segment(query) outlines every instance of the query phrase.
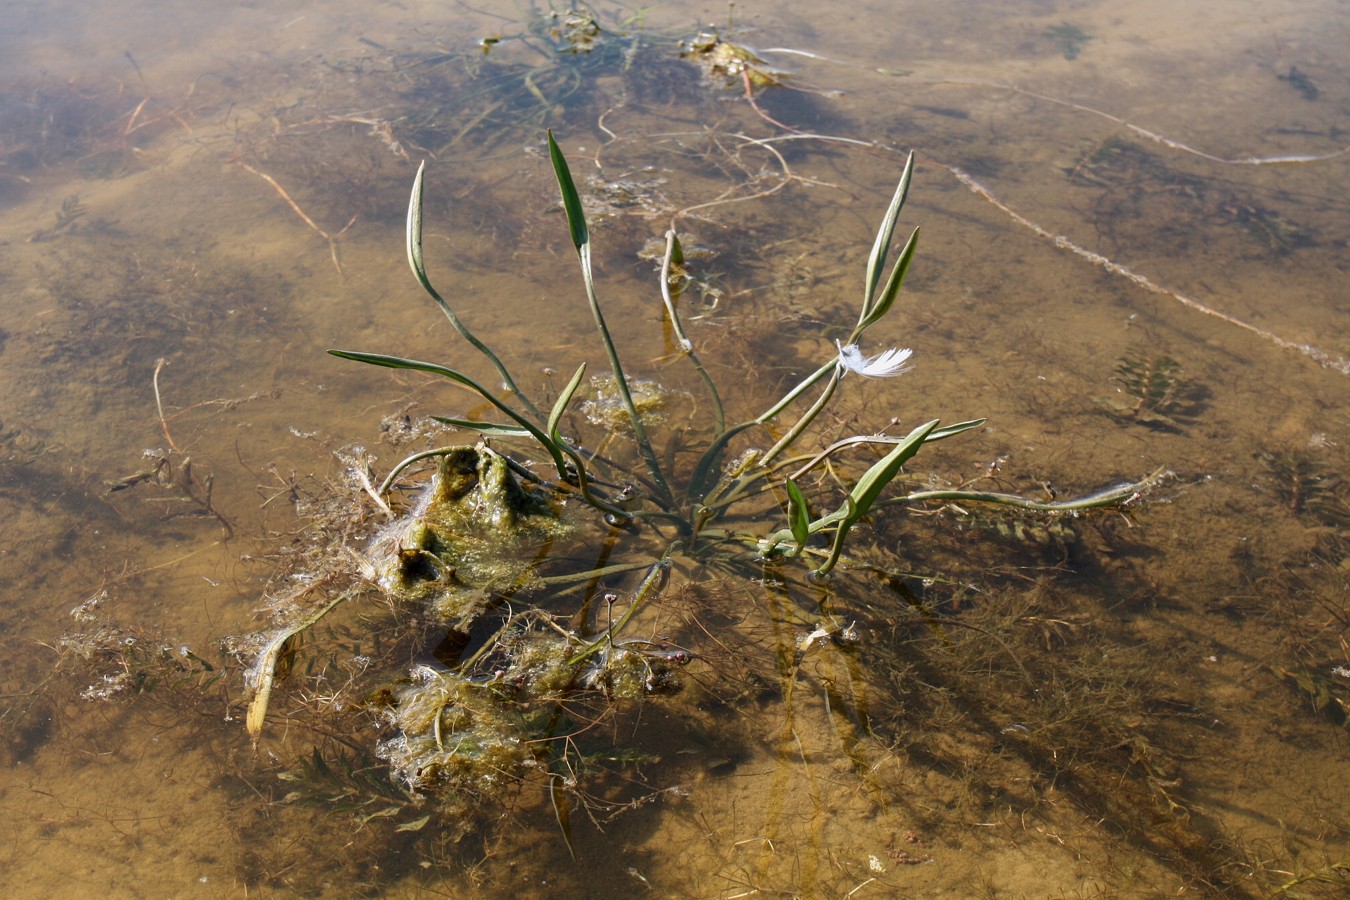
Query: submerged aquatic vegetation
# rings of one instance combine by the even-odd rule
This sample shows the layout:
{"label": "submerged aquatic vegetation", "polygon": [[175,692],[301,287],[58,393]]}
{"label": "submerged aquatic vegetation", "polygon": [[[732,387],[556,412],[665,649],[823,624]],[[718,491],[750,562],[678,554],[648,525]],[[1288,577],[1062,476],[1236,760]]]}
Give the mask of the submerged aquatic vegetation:
{"label": "submerged aquatic vegetation", "polygon": [[51,226],[32,233],[27,239],[28,243],[34,243],[52,240],[64,234],[69,234],[75,230],[78,222],[87,212],[87,208],[81,203],[78,195],[72,194],[64,198],[60,209],[55,213],[55,223]]}
{"label": "submerged aquatic vegetation", "polygon": [[1297,250],[1317,246],[1318,236],[1314,230],[1294,222],[1273,209],[1250,200],[1232,198],[1220,207],[1219,213],[1225,220],[1238,226],[1250,240],[1260,245],[1273,256],[1284,257]]}
{"label": "submerged aquatic vegetation", "polygon": [[1289,84],[1299,92],[1305,100],[1314,101],[1319,99],[1321,95],[1320,90],[1312,78],[1295,66],[1291,66],[1286,74],[1276,74],[1278,79]]}
{"label": "submerged aquatic vegetation", "polygon": [[1159,429],[1174,429],[1195,415],[1197,390],[1183,376],[1181,363],[1166,354],[1151,355],[1131,354],[1121,358],[1116,368],[1117,394],[1099,398],[1098,403],[1114,419]]}
{"label": "submerged aquatic vegetation", "polygon": [[1350,520],[1350,504],[1346,499],[1342,478],[1338,473],[1327,469],[1308,451],[1298,450],[1282,452],[1264,452],[1257,455],[1265,469],[1265,473],[1283,507],[1293,516],[1307,516],[1330,525],[1340,525]]}
{"label": "submerged aquatic vegetation", "polygon": [[15,427],[0,420],[0,476],[10,469],[20,468],[33,462],[48,452],[45,443],[33,435],[27,428]]}
{"label": "submerged aquatic vegetation", "polygon": [[1058,25],[1047,28],[1043,33],[1044,38],[1056,45],[1064,58],[1071,61],[1077,59],[1087,41],[1094,37],[1077,26],[1067,22],[1063,22]]}

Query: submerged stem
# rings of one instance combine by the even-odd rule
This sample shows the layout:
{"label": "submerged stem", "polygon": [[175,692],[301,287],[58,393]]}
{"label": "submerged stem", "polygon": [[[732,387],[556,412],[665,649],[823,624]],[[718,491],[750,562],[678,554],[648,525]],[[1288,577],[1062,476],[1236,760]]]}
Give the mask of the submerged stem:
{"label": "submerged stem", "polygon": [[832,362],[833,373],[817,401],[801,416],[797,422],[760,460],[761,465],[766,464],[790,447],[802,433],[828,404],[842,377],[841,370],[838,365]]}
{"label": "submerged stem", "polygon": [[620,633],[626,624],[654,593],[659,593],[667,581],[672,563],[668,555],[652,566],[650,570],[637,589],[629,606],[620,619],[607,629],[604,634],[567,661],[567,665],[576,665],[598,652],[610,643],[614,635]]}
{"label": "submerged stem", "polygon": [[725,431],[725,416],[722,402],[715,384],[694,351],[692,343],[685,335],[670,288],[670,270],[680,244],[673,229],[666,232],[666,250],[662,261],[660,280],[662,297],[680,348],[689,359],[707,388],[713,405],[717,436]]}

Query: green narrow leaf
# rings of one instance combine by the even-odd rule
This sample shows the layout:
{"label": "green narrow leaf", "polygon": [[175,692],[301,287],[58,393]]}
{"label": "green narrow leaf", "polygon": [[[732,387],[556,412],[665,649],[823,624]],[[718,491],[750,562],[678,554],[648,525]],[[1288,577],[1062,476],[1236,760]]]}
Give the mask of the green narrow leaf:
{"label": "green narrow leaf", "polygon": [[488,437],[515,438],[525,438],[532,437],[530,432],[522,428],[512,426],[447,417],[433,416],[428,417],[437,422],[461,429],[476,432]]}
{"label": "green narrow leaf", "polygon": [[936,441],[951,437],[972,429],[980,427],[988,420],[984,418],[970,420],[934,429],[925,440],[925,443]]}
{"label": "green narrow leaf", "polygon": [[414,370],[445,377],[470,389],[514,421],[549,453],[562,479],[566,480],[568,476],[568,467],[561,448],[533,423],[499,399],[476,381],[454,370],[436,364],[381,354],[330,349],[330,354],[341,358],[389,368]]}
{"label": "green narrow leaf", "polygon": [[871,313],[876,289],[881,277],[897,220],[906,198],[914,165],[914,154],[910,152],[890,204],[876,235],[866,270],[864,304],[860,321]]}
{"label": "green narrow leaf", "polygon": [[580,385],[586,370],[586,364],[582,363],[572,378],[559,395],[550,413],[547,424],[547,432],[554,441],[561,443],[561,436],[558,429],[560,420],[576,391]]}
{"label": "green narrow leaf", "polygon": [[571,175],[569,166],[550,129],[547,134],[550,157],[561,192],[574,246],[579,250],[589,243],[589,234],[580,198]]}
{"label": "green narrow leaf", "polygon": [[606,325],[595,291],[588,231],[582,206],[567,163],[550,130],[548,136],[550,155],[563,200],[574,245],[577,251],[589,304],[608,357],[618,391],[626,409],[639,451],[647,465],[658,491],[658,501],[669,506],[673,501],[673,496],[658,459],[647,436],[645,427],[633,401],[625,373],[612,338]]}
{"label": "green narrow leaf", "polygon": [[398,825],[394,830],[398,832],[417,832],[427,825],[431,818],[431,813],[420,818]]}
{"label": "green narrow leaf", "polygon": [[914,456],[938,424],[938,420],[933,420],[916,428],[885,457],[872,466],[859,480],[845,500],[845,504],[831,516],[839,521],[829,557],[814,573],[820,577],[832,570],[842,552],[848,533],[868,512],[882,491],[897,474],[904,463]]}
{"label": "green narrow leaf", "polygon": [[868,328],[880,321],[889,311],[894,304],[915,253],[920,230],[915,228],[897,260],[881,296],[875,300],[871,308],[861,320],[854,334],[852,344]]}
{"label": "green narrow leaf", "polygon": [[[408,369],[442,376],[469,388],[497,407],[502,408],[503,404],[485,388],[469,377],[449,368],[432,363],[388,355],[357,351],[330,349],[328,353],[337,357],[383,367],[401,369]],[[514,416],[518,414],[508,412]]]}
{"label": "green narrow leaf", "polygon": [[214,671],[215,667],[209,662],[196,654],[186,647],[181,648],[185,656],[201,665],[205,671]]}
{"label": "green narrow leaf", "polygon": [[956,490],[919,491],[898,499],[898,502],[910,503],[934,500],[980,502],[1040,511],[1061,512],[1090,509],[1127,504],[1157,485],[1169,472],[1164,466],[1143,479],[1137,481],[1116,483],[1069,499],[1046,502],[1005,493]]}
{"label": "green narrow leaf", "polygon": [[423,161],[419,166],[410,196],[407,216],[406,251],[410,266],[420,286],[437,305],[457,332],[491,362],[509,391],[514,394],[532,415],[539,417],[539,412],[528,398],[519,389],[509,371],[494,351],[474,335],[461,321],[450,305],[431,284],[426,273],[423,252],[423,216],[424,178],[426,165]]}
{"label": "green narrow leaf", "polygon": [[422,226],[423,208],[425,161],[421,161],[417,171],[410,197],[407,219],[406,234],[406,248],[409,264],[416,278],[423,288],[434,296],[436,295],[426,275],[423,254]]}
{"label": "green narrow leaf", "polygon": [[881,492],[898,473],[903,464],[914,456],[938,425],[938,420],[933,420],[916,428],[884,458],[873,465],[859,480],[849,494],[856,507],[855,513],[843,520],[849,527],[866,514]]}
{"label": "green narrow leaf", "polygon": [[397,806],[390,806],[377,811],[359,816],[358,821],[363,826],[376,819],[383,818],[391,818],[398,815],[403,809]]}
{"label": "green narrow leaf", "polygon": [[701,500],[705,499],[709,491],[715,487],[718,479],[718,471],[727,447],[733,438],[745,431],[762,423],[758,420],[751,420],[731,427],[716,438],[700,458],[695,468],[687,495],[692,499]]}

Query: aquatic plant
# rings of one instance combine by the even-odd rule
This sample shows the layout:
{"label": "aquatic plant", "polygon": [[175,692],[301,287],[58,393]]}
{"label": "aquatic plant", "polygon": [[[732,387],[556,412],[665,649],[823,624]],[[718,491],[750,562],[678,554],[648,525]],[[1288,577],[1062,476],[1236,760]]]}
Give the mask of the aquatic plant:
{"label": "aquatic plant", "polygon": [[1045,39],[1055,44],[1065,59],[1072,61],[1078,58],[1086,42],[1092,39],[1092,35],[1088,34],[1075,25],[1063,21],[1061,24],[1047,28],[1042,35]]}
{"label": "aquatic plant", "polygon": [[1181,363],[1166,355],[1129,354],[1120,358],[1116,370],[1117,393],[1096,400],[1107,414],[1118,420],[1160,429],[1175,429],[1195,415],[1197,389],[1183,377]]}
{"label": "aquatic plant", "polygon": [[1262,452],[1257,455],[1281,505],[1293,516],[1308,516],[1329,525],[1343,524],[1350,519],[1350,504],[1346,500],[1343,482],[1340,474],[1327,469],[1306,449],[1280,452]]}
{"label": "aquatic plant", "polygon": [[[427,278],[422,252],[423,165],[415,181],[408,215],[407,252],[415,277],[460,334],[491,362],[510,395],[505,399],[460,372],[433,363],[368,352],[332,350],[333,355],[379,366],[416,370],[444,377],[474,392],[510,420],[507,424],[438,419],[491,439],[532,439],[550,458],[558,477],[551,482],[534,479],[556,497],[576,496],[619,525],[648,521],[674,526],[686,553],[707,543],[748,545],[765,555],[805,556],[819,561],[813,574],[824,577],[838,564],[848,533],[863,519],[906,462],[924,446],[983,425],[983,418],[941,427],[936,418],[901,436],[876,435],[847,438],[809,456],[788,455],[832,399],[841,380],[851,371],[865,377],[892,377],[910,369],[911,350],[891,349],[867,358],[859,348],[865,333],[891,312],[915,251],[919,230],[912,232],[882,283],[895,229],[910,183],[914,158],[909,158],[874,241],[866,268],[863,299],[858,319],[834,355],[755,418],[728,427],[719,392],[683,330],[676,301],[681,281],[671,273],[684,259],[677,233],[668,231],[660,281],[665,308],[679,345],[706,388],[711,409],[706,448],[687,474],[670,470],[656,452],[631,387],[633,379],[625,369],[598,300],[592,268],[590,235],[580,199],[564,156],[550,133],[549,150],[590,308],[611,368],[610,379],[630,429],[629,436],[646,472],[641,490],[627,477],[619,488],[596,475],[613,476],[618,471],[611,460],[590,452],[560,431],[560,424],[586,375],[582,363],[546,415],[524,394],[500,357],[468,329]],[[858,477],[840,505],[827,515],[813,516],[799,486],[806,473],[854,448],[868,444],[887,449],[885,455]],[[775,490],[786,500],[788,527],[765,537],[715,529],[739,502]],[[778,421],[815,388],[817,396],[768,450],[749,450],[728,467],[722,466],[733,438]],[[1049,509],[1069,509],[1109,505],[1131,499],[1143,485],[1127,485],[1083,503],[1041,503],[1018,499],[1015,505]],[[1009,503],[1014,499],[1000,494],[926,492],[912,496],[915,501],[955,499]],[[810,539],[831,537],[828,551]]]}
{"label": "aquatic plant", "polygon": [[[1133,502],[1154,479],[1119,484],[1079,498],[1046,503],[1010,494],[965,490],[892,491],[907,465],[925,446],[980,427],[983,418],[944,425],[934,418],[899,434],[858,434],[804,450],[845,378],[897,377],[912,368],[910,348],[863,352],[870,331],[893,311],[918,242],[917,228],[893,255],[896,227],[915,169],[909,157],[871,244],[857,317],[828,359],[757,415],[731,423],[721,392],[680,321],[679,298],[689,279],[678,234],[666,232],[659,282],[667,325],[707,399],[689,434],[675,432],[661,448],[660,407],[679,394],[633,376],[606,321],[593,274],[591,232],[567,161],[550,131],[548,149],[589,309],[610,371],[589,381],[592,399],[577,403],[588,380],[584,362],[548,405],[531,399],[500,355],[468,327],[427,276],[423,250],[424,163],[414,179],[407,217],[406,253],[416,280],[462,338],[488,362],[503,386],[495,391],[462,371],[432,362],[374,352],[330,350],[340,358],[440,377],[468,391],[497,412],[493,422],[434,416],[441,423],[478,436],[478,443],[423,450],[398,463],[378,487],[363,477],[363,487],[393,520],[357,558],[362,582],[442,626],[446,633],[431,662],[416,664],[376,692],[374,704],[388,732],[378,751],[411,791],[451,787],[458,798],[490,796],[509,780],[544,774],[564,834],[568,833],[566,792],[577,787],[568,723],[581,694],[603,703],[631,702],[678,687],[677,671],[695,652],[656,636],[640,637],[634,624],[665,587],[676,564],[750,578],[772,568],[777,579],[822,581],[838,571],[881,572],[849,549],[859,526],[886,506],[964,502],[1062,513]],[[271,693],[300,636],[365,588],[331,589],[337,580],[321,577],[277,605],[287,611],[280,626],[258,643],[247,724],[255,740],[261,734]],[[408,510],[394,512],[404,476],[423,461],[435,461],[435,473]],[[562,549],[584,530],[606,548],[590,563]],[[853,630],[828,616],[807,641],[847,641]],[[642,573],[631,591],[597,590],[602,581]],[[581,587],[585,597],[565,614],[556,611],[568,593]],[[575,408],[601,430],[588,436]],[[767,435],[768,448],[739,446]],[[303,593],[320,593],[322,600],[299,602]]]}

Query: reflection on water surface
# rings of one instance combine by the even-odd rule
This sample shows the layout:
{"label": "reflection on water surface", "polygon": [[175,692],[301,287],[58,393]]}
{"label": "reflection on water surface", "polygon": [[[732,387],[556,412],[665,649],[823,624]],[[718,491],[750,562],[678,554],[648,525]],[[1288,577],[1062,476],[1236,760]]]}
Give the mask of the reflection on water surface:
{"label": "reflection on water surface", "polygon": [[[5,653],[0,659],[6,881],[32,894],[470,893],[883,896],[948,893],[1334,895],[1346,885],[1347,553],[1345,252],[1343,80],[1334,6],[1259,2],[1234,11],[1222,29],[1187,10],[1128,3],[1057,9],[1005,3],[879,11],[721,11],[582,9],[225,8],[170,18],[151,8],[15,10],[0,85],[0,355]],[[735,421],[755,415],[833,353],[854,322],[869,241],[908,148],[920,156],[902,226],[924,231],[898,310],[863,347],[913,346],[917,368],[898,380],[846,379],[811,448],[845,436],[988,416],[989,426],[926,451],[906,469],[906,490],[961,486],[1061,499],[1166,467],[1169,480],[1126,511],[1052,517],[954,504],[882,509],[852,537],[860,570],[821,583],[684,559],[630,636],[645,665],[670,669],[680,688],[651,694],[600,684],[565,705],[567,738],[533,778],[504,764],[500,785],[412,797],[391,773],[375,715],[391,678],[475,652],[411,609],[368,597],[318,621],[287,654],[256,749],[245,730],[246,680],[272,613],[321,608],[342,543],[365,553],[381,518],[362,489],[412,451],[460,441],[427,417],[491,418],[482,401],[413,373],[368,369],[325,356],[327,347],[354,347],[440,361],[490,385],[497,374],[450,331],[408,275],[401,248],[406,193],[418,160],[428,159],[425,248],[429,275],[472,327],[507,356],[524,392],[551,403],[581,360],[604,371],[542,141],[551,126],[572,162],[592,223],[600,296],[628,368],[671,391],[658,452],[675,463],[696,453],[707,402],[663,322],[654,263],[666,227],[678,228],[690,259],[685,322]],[[645,539],[589,531],[554,550],[575,565],[616,564],[646,551]],[[589,588],[627,596],[642,571]],[[570,617],[587,594],[580,588],[549,611]],[[766,497],[762,534],[783,522]],[[616,615],[596,599],[589,628]]]}

